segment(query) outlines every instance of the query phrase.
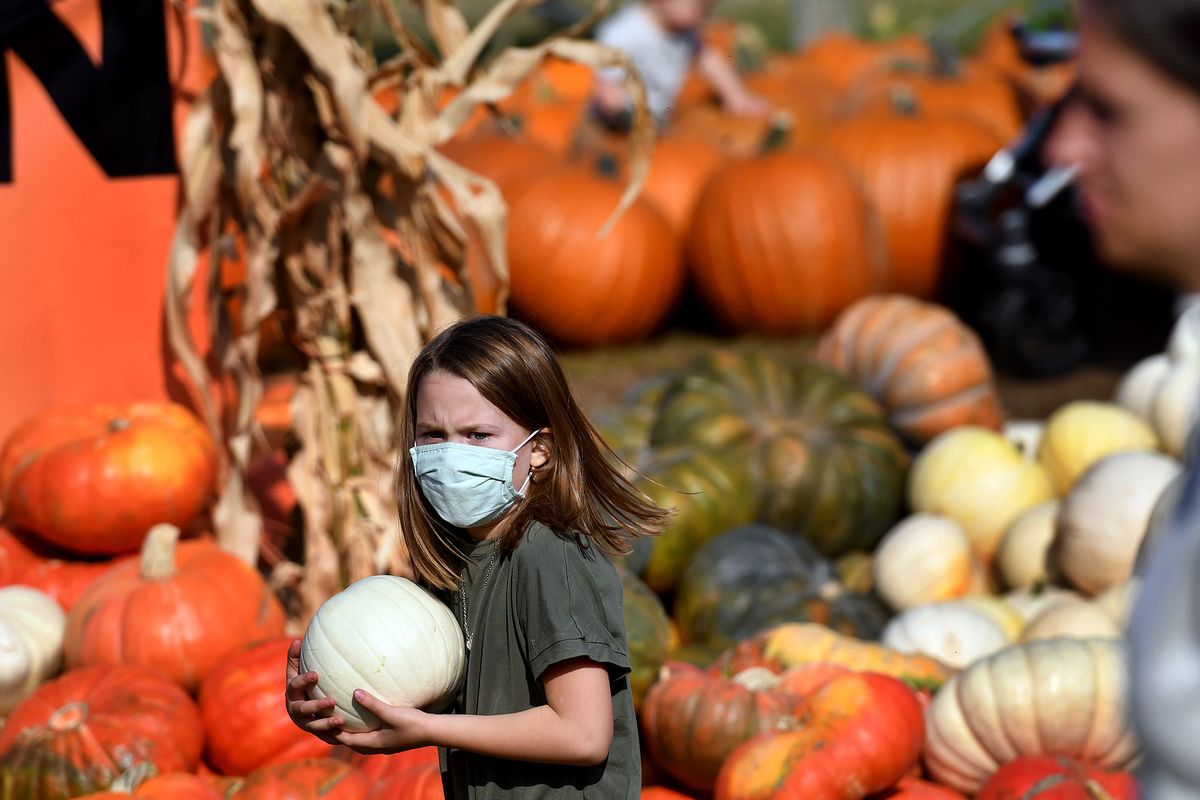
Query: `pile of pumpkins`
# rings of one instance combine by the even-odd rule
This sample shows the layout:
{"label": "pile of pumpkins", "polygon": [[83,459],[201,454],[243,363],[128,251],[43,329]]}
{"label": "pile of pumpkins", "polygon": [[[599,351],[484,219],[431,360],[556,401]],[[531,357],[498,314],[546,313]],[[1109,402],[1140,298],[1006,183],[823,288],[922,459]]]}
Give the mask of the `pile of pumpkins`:
{"label": "pile of pumpkins", "polygon": [[[982,166],[1018,133],[1028,114],[1066,87],[1071,66],[1033,67],[1022,63],[1002,18],[972,56],[948,60],[916,36],[872,43],[844,34],[829,34],[792,53],[747,53],[727,27],[716,26],[710,44],[744,64],[745,85],[771,103],[775,112],[760,119],[727,115],[697,77],[687,83],[656,142],[643,192],[610,229],[599,235],[617,207],[629,170],[627,137],[600,132],[586,118],[594,78],[588,67],[552,59],[499,106],[499,122],[481,114],[442,149],[449,158],[495,181],[509,205],[507,254],[511,280],[510,311],[565,345],[584,347],[640,340],[660,326],[690,286],[715,325],[726,331],[780,334],[819,331],[854,301],[874,292],[897,292],[932,298],[945,276],[947,226],[955,183]],[[496,303],[495,285],[474,291],[485,312]]]}

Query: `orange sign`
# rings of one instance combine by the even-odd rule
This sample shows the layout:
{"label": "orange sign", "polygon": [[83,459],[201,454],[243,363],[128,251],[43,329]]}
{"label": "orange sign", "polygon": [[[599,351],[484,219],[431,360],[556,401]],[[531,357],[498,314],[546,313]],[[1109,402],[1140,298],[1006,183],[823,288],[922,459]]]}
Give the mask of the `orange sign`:
{"label": "orange sign", "polygon": [[[209,80],[213,68],[202,47],[198,21],[170,0],[8,0],[0,28],[0,367],[6,389],[0,393],[0,442],[24,417],[42,408],[78,402],[186,398],[169,387],[163,305],[167,258],[177,208],[179,184],[174,155],[190,101]],[[203,319],[193,319],[193,332],[204,336]]]}

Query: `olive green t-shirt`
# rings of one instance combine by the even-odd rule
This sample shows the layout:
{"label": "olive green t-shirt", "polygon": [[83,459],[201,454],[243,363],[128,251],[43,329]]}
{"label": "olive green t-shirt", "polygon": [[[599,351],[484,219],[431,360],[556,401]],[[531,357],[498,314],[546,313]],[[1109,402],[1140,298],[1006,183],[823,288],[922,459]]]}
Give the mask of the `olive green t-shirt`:
{"label": "olive green t-shirt", "polygon": [[[584,656],[606,667],[610,676],[614,736],[607,761],[591,767],[534,763],[496,758],[460,750],[441,749],[443,782],[448,800],[587,798],[591,800],[635,800],[640,796],[641,768],[636,724],[628,678],[629,670],[620,580],[611,561],[594,547],[586,547],[535,522],[510,555],[498,553],[494,539],[475,544],[463,576],[468,628],[472,637],[463,684],[452,709],[457,713],[493,715],[512,713],[547,704],[540,678],[548,667],[568,659]],[[460,593],[455,593],[450,605],[462,625],[464,609]]]}

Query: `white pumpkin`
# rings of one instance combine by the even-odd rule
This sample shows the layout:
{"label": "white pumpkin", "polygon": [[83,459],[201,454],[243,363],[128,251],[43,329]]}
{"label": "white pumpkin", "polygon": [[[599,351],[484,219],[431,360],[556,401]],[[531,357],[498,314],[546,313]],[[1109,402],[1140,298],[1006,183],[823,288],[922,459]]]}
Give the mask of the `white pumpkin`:
{"label": "white pumpkin", "polygon": [[1087,469],[1105,456],[1118,452],[1158,449],[1158,439],[1151,427],[1131,411],[1113,403],[1080,400],[1068,403],[1053,413],[1047,422],[1046,429],[1040,445],[1038,457],[1052,479],[1056,492],[1061,496],[1066,494]]}
{"label": "white pumpkin", "polygon": [[1024,621],[1022,627],[1049,607],[1076,599],[1082,599],[1081,595],[1069,589],[1050,584],[1011,590],[1003,595],[1003,599],[1022,616]]}
{"label": "white pumpkin", "polygon": [[1166,532],[1175,513],[1186,484],[1186,473],[1181,472],[1176,478],[1171,481],[1155,503],[1146,526],[1146,531],[1136,559],[1134,568],[1135,574],[1143,571],[1150,555],[1154,550],[1161,535]]}
{"label": "white pumpkin", "polygon": [[1117,388],[1114,398],[1116,403],[1132,412],[1143,420],[1148,421],[1152,419],[1154,404],[1163,381],[1171,370],[1172,361],[1164,352],[1147,357],[1135,364],[1123,377]]}
{"label": "white pumpkin", "polygon": [[911,515],[886,533],[876,549],[873,561],[875,590],[893,609],[902,611],[922,604],[961,597],[969,593],[983,591],[985,587],[983,570],[972,553],[966,534],[958,523],[947,517],[928,513]]}
{"label": "white pumpkin", "polygon": [[1065,637],[1086,638],[1090,637],[1109,638],[1118,638],[1121,634],[1121,627],[1097,605],[1082,599],[1075,599],[1052,605],[1031,619],[1023,631],[1021,637],[1022,642]]}
{"label": "white pumpkin", "polygon": [[1200,356],[1173,363],[1157,390],[1149,419],[1160,441],[1163,450],[1175,457],[1182,459],[1187,448],[1188,439],[1200,411]]}
{"label": "white pumpkin", "polygon": [[1136,576],[1131,578],[1103,592],[1093,600],[1093,605],[1108,617],[1122,630],[1128,625],[1130,614],[1139,589],[1140,581]]}
{"label": "white pumpkin", "polygon": [[1044,430],[1044,422],[1037,420],[1023,419],[1005,421],[1002,431],[1003,436],[1028,460],[1035,460]]}
{"label": "white pumpkin", "polygon": [[941,514],[956,520],[964,529],[976,554],[986,566],[990,563],[1001,536],[1010,523],[1025,510],[1053,498],[1054,494],[1048,474],[1038,463],[1027,460],[1017,448],[1001,434],[973,426],[961,426],[938,436],[916,458],[910,473],[908,489],[910,504],[914,511]]}
{"label": "white pumpkin", "polygon": [[462,630],[449,608],[407,578],[376,574],[356,581],[324,602],[310,621],[303,639],[300,656],[300,671],[314,670],[319,680],[312,693],[316,697],[333,697],[337,704],[333,712],[344,719],[346,731],[364,731],[379,728],[380,720],[352,699],[352,692],[359,687],[391,705],[441,710],[451,701],[465,669],[465,650]]}
{"label": "white pumpkin", "polygon": [[12,585],[0,588],[0,716],[5,715],[33,692],[36,687],[56,673],[60,665],[67,616],[55,600],[41,591],[27,586]]}
{"label": "white pumpkin", "polygon": [[1018,640],[1026,622],[1025,616],[1012,604],[1006,599],[1000,596],[980,594],[967,596],[955,601],[975,608],[990,618],[1001,628],[1009,642]]}
{"label": "white pumpkin", "polygon": [[1047,556],[1055,535],[1055,525],[1059,509],[1059,501],[1052,500],[1029,509],[1014,520],[1003,534],[995,556],[994,565],[1004,585],[1010,589],[1031,586],[1048,581]]}
{"label": "white pumpkin", "polygon": [[1128,681],[1126,655],[1119,639],[1057,639],[1012,645],[967,667],[938,689],[926,713],[925,764],[934,779],[970,796],[1003,764],[1025,755],[1061,755],[1111,770],[1128,769],[1137,758],[1138,748],[1125,703]]}
{"label": "white pumpkin", "polygon": [[1157,452],[1125,452],[1106,456],[1085,473],[1063,501],[1058,518],[1052,556],[1055,570],[1073,586],[1090,595],[1095,595],[1130,578],[1154,506],[1168,485],[1181,471],[1181,465],[1167,456]]}
{"label": "white pumpkin", "polygon": [[1188,298],[1188,305],[1178,316],[1172,328],[1167,345],[1167,354],[1174,361],[1179,361],[1191,358],[1200,358],[1200,300],[1196,295]]}
{"label": "white pumpkin", "polygon": [[924,655],[935,659],[955,669],[959,669],[1008,645],[1011,641],[998,624],[986,613],[962,601],[950,601],[919,606],[903,612],[892,618],[884,628],[880,640],[882,644],[903,653]]}

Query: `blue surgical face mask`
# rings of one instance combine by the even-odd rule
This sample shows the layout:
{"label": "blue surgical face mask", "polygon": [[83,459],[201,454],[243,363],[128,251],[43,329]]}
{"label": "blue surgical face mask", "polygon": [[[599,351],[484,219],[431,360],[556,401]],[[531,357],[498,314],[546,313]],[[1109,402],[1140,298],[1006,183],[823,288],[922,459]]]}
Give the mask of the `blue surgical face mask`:
{"label": "blue surgical face mask", "polygon": [[409,448],[415,474],[423,494],[440,517],[448,524],[464,528],[473,528],[494,522],[511,509],[523,494],[532,473],[532,469],[519,490],[515,488],[512,480],[517,452],[540,432],[535,430],[512,450],[501,450],[478,445],[443,442]]}

